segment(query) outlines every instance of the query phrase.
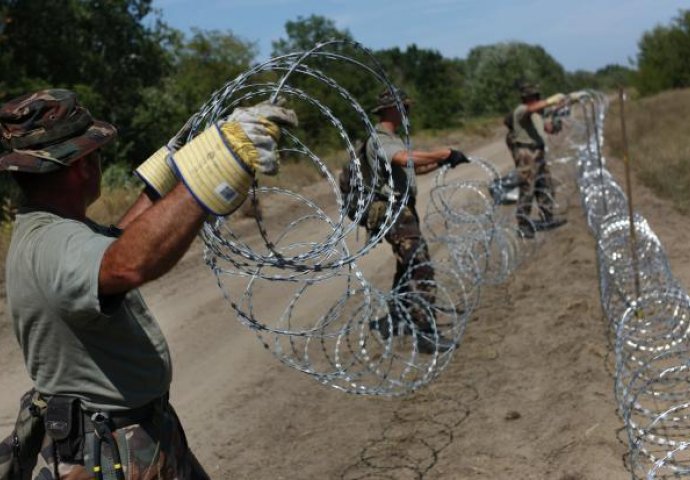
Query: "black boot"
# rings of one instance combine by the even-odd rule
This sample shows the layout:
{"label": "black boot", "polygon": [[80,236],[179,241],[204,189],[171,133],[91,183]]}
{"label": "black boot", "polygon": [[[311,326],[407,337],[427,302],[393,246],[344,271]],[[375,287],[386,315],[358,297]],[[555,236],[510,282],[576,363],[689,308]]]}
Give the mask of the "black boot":
{"label": "black boot", "polygon": [[536,227],[531,224],[524,223],[526,224],[520,224],[518,228],[519,233],[523,239],[533,239],[535,236]]}
{"label": "black boot", "polygon": [[534,227],[536,231],[545,231],[554,229],[559,227],[567,223],[567,219],[563,218],[558,218],[548,217],[543,220],[535,221],[534,223]]}
{"label": "black boot", "polygon": [[416,339],[416,346],[418,351],[423,354],[432,354],[436,352],[440,353],[447,353],[458,346],[456,342],[446,338],[439,333],[437,336],[432,333],[418,332]]}
{"label": "black boot", "polygon": [[393,336],[397,335],[398,326],[395,317],[390,317],[387,315],[383,316],[369,322],[369,327],[371,331],[377,331],[381,336],[385,340],[389,338],[392,332]]}

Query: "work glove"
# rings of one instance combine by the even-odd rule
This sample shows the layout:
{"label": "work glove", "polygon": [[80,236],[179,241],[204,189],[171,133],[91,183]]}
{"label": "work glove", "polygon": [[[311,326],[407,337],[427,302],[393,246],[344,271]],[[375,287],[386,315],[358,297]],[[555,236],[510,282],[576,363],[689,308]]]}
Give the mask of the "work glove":
{"label": "work glove", "polygon": [[568,93],[568,97],[569,101],[574,102],[579,101],[586,97],[590,96],[589,92],[582,90],[580,91],[573,92],[569,94]]}
{"label": "work glove", "polygon": [[546,99],[547,106],[551,107],[559,104],[564,103],[568,100],[568,97],[562,93],[558,93],[551,96]]}
{"label": "work glove", "polygon": [[297,126],[298,122],[295,112],[277,105],[268,103],[262,103],[252,107],[237,108],[226,119],[211,126],[171,155],[174,170],[201,205],[211,213],[218,215],[228,215],[238,208],[246,198],[253,181],[255,171],[271,175],[277,173],[279,165],[277,150],[277,143],[281,135],[280,126]]}
{"label": "work glove", "polygon": [[135,170],[135,174],[152,190],[161,198],[174,188],[178,180],[170,164],[170,154],[182,148],[192,129],[193,124],[197,116],[195,113],[184,125],[169,142],[158,150],[146,160]]}
{"label": "work glove", "polygon": [[464,163],[469,163],[470,161],[468,157],[465,154],[458,150],[450,149],[450,153],[447,158],[437,163],[439,166],[443,166],[447,165],[451,168],[455,168],[458,165]]}

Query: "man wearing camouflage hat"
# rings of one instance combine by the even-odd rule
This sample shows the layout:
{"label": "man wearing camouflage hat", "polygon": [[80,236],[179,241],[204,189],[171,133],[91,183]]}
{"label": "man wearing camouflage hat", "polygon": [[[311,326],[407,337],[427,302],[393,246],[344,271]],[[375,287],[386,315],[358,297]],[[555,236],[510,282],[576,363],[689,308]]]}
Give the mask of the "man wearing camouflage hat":
{"label": "man wearing camouflage hat", "polygon": [[[370,327],[380,332],[384,338],[402,331],[409,334],[413,331],[409,328],[399,328],[408,317],[416,326],[420,333],[416,336],[418,350],[422,353],[446,352],[454,347],[454,342],[434,332],[433,314],[428,307],[435,302],[434,272],[430,262],[428,247],[421,233],[419,216],[416,210],[417,189],[415,175],[430,173],[445,165],[453,168],[470,160],[460,151],[448,148],[428,150],[409,150],[397,133],[402,124],[403,115],[401,109],[409,110],[412,102],[402,90],[396,92],[386,89],[379,94],[377,104],[371,111],[378,116],[379,121],[375,127],[379,144],[378,149],[372,137],[368,139],[366,145],[366,160],[363,164],[363,170],[383,172],[382,164],[389,163],[395,198],[402,202],[407,191],[408,196],[399,216],[385,236],[386,241],[390,244],[396,259],[396,269],[392,289],[403,302],[389,304],[390,316],[370,321]],[[367,219],[367,230],[371,233],[377,232],[385,220],[386,200],[390,193],[386,178],[382,175],[377,175],[378,182],[374,187],[375,199],[369,208]],[[405,167],[411,159],[414,171]]]}
{"label": "man wearing camouflage hat", "polygon": [[[104,227],[86,218],[86,208],[100,196],[101,167],[100,150],[117,136],[114,126],[93,119],[71,91],[53,88],[20,97],[0,107],[0,169],[12,172],[27,201],[17,214],[6,263],[6,287],[10,317],[35,388],[30,397],[31,413],[43,418],[45,429],[40,456],[14,465],[10,478],[73,479],[101,478],[132,479],[208,479],[187,445],[182,428],[168,400],[171,372],[170,354],[164,337],[137,288],[169,271],[186,251],[209,214],[230,215],[246,197],[256,171],[272,174],[279,168],[276,147],[281,125],[296,126],[297,119],[293,111],[267,104],[236,109],[228,118],[209,127],[181,148],[163,147],[136,170],[148,187],[116,226]],[[15,434],[0,446],[0,474],[8,447],[16,454],[24,439]]]}
{"label": "man wearing camouflage hat", "polygon": [[[558,108],[566,104],[567,98],[564,94],[558,93],[545,100],[541,100],[539,88],[532,83],[523,83],[520,88],[521,103],[513,112],[512,120],[511,151],[516,167],[519,179],[519,194],[516,213],[518,226],[523,237],[533,239],[535,231],[554,229],[566,223],[565,219],[553,217],[553,209],[554,192],[551,176],[545,158],[546,133],[555,133],[550,122],[545,122],[543,113],[546,108]],[[531,209],[534,196],[536,197],[541,219],[531,220]]]}

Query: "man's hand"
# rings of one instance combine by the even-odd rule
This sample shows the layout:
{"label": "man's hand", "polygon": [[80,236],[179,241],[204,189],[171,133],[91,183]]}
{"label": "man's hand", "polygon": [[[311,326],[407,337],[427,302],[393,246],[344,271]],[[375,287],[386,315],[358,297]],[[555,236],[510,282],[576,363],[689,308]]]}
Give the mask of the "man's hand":
{"label": "man's hand", "polygon": [[450,149],[450,153],[447,158],[437,163],[439,166],[443,166],[447,165],[451,168],[455,168],[458,165],[464,163],[469,163],[470,161],[468,157],[462,152],[454,149]]}
{"label": "man's hand", "polygon": [[268,174],[275,174],[278,170],[277,143],[280,137],[280,125],[289,126],[297,126],[297,118],[294,111],[268,103],[263,103],[252,107],[238,108],[225,120],[208,128],[172,155],[173,168],[197,200],[208,211],[217,215],[228,215],[240,206],[245,199],[250,188],[256,171]]}

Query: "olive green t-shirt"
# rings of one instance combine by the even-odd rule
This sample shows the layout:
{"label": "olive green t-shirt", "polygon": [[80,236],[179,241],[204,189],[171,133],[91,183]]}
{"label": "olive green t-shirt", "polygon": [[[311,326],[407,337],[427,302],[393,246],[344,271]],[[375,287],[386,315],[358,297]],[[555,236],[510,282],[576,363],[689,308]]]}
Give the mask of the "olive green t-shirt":
{"label": "olive green t-shirt", "polygon": [[513,123],[514,127],[514,142],[539,147],[544,147],[546,135],[544,129],[544,123],[542,115],[537,112],[529,113],[525,104],[522,104],[515,109]]}
{"label": "olive green t-shirt", "polygon": [[27,368],[37,390],[46,395],[62,394],[80,397],[89,409],[122,410],[141,406],[168,392],[172,372],[168,346],[157,323],[150,313],[137,289],[120,296],[99,298],[98,281],[101,262],[106,249],[115,239],[104,227],[63,218],[48,212],[34,211],[17,215],[6,262],[6,283],[8,306],[15,333],[22,350]]}
{"label": "olive green t-shirt", "polygon": [[[392,164],[392,158],[397,152],[408,150],[402,139],[397,135],[390,133],[381,126],[377,124],[375,128],[379,142],[380,148],[377,152],[372,137],[367,140],[366,149],[366,156],[369,167],[373,170],[381,162],[385,162],[391,165],[391,172],[394,189],[397,195],[403,195],[409,184],[409,196],[416,197],[417,191],[415,174],[413,170],[398,165]],[[378,183],[377,190],[384,195],[388,195],[386,183],[387,179],[382,176],[383,171],[379,171]]]}

